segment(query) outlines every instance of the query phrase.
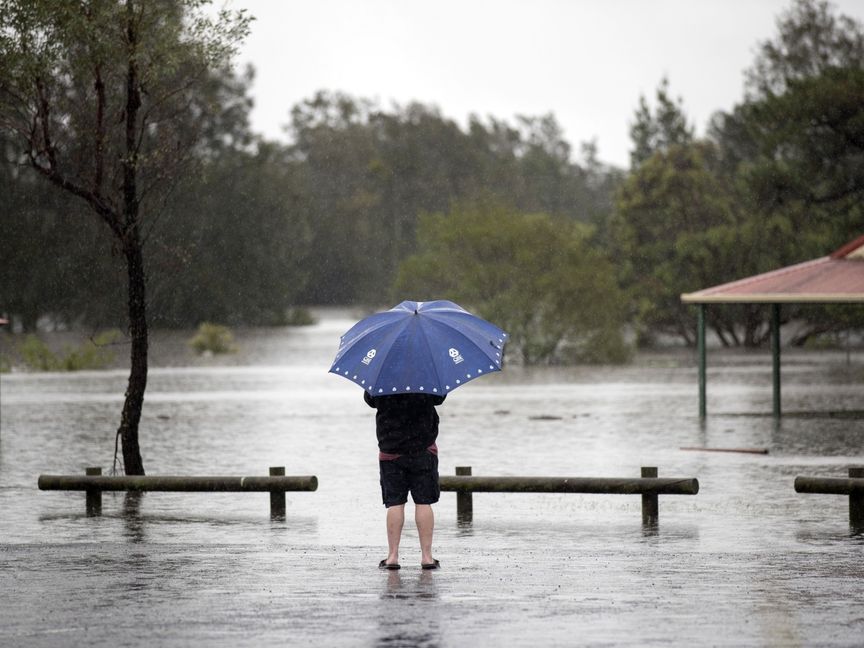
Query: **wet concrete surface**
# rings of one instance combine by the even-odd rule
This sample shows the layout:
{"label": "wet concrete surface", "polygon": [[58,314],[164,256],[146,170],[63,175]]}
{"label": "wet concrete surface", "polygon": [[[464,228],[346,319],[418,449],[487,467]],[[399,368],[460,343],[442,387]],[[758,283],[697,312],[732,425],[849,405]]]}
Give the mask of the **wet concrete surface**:
{"label": "wet concrete surface", "polygon": [[[151,474],[266,474],[270,465],[284,465],[288,474],[317,474],[320,485],[316,493],[289,493],[286,520],[270,520],[267,494],[146,493],[143,497],[104,493],[102,517],[86,517],[83,493],[38,492],[37,474],[82,474],[86,465],[109,467],[126,374],[122,370],[71,374],[13,374],[0,377],[0,646],[142,645],[505,646],[859,646],[864,633],[864,537],[849,530],[847,497],[795,494],[792,485],[795,475],[845,476],[848,466],[864,464],[864,421],[853,412],[863,410],[864,380],[861,355],[797,353],[784,357],[784,407],[793,414],[776,423],[771,417],[770,359],[767,355],[719,354],[709,357],[709,419],[701,424],[696,416],[696,371],[692,355],[683,352],[642,356],[632,366],[535,370],[512,368],[456,391],[441,408],[441,474],[469,464],[476,475],[638,476],[641,465],[658,466],[660,476],[698,477],[701,491],[697,496],[660,496],[660,526],[642,528],[639,496],[475,493],[473,525],[457,522],[454,493],[444,493],[436,508],[436,552],[443,569],[422,572],[409,503],[400,572],[375,569],[386,549],[374,443],[374,417],[355,385],[325,373],[347,321],[338,318],[308,329],[259,331],[239,339],[242,351],[223,367],[212,359],[170,365],[180,351],[157,339],[141,434],[145,465]],[[768,455],[681,451],[693,447],[767,447]]]}

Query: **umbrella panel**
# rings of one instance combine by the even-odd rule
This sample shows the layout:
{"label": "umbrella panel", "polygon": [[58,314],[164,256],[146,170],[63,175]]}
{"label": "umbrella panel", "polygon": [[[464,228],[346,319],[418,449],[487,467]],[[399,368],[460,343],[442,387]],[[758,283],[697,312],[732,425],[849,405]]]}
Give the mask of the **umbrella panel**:
{"label": "umbrella panel", "polygon": [[451,302],[404,302],[390,311],[373,315],[360,321],[342,336],[342,344],[330,371],[351,380],[373,394],[379,395],[414,392],[444,394],[482,375],[500,370],[506,334],[497,327],[463,310]]}

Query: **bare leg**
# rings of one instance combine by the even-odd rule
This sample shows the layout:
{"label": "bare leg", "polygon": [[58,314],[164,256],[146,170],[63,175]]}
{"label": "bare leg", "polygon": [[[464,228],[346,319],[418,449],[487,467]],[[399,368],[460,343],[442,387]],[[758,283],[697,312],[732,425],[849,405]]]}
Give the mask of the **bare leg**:
{"label": "bare leg", "polygon": [[434,562],[432,551],[432,545],[434,525],[434,514],[431,505],[425,504],[415,505],[415,520],[418,532],[421,551],[421,564],[430,564]]}
{"label": "bare leg", "polygon": [[386,560],[387,564],[397,564],[399,561],[399,548],[404,521],[404,504],[393,506],[387,508],[386,522],[388,543],[388,556]]}

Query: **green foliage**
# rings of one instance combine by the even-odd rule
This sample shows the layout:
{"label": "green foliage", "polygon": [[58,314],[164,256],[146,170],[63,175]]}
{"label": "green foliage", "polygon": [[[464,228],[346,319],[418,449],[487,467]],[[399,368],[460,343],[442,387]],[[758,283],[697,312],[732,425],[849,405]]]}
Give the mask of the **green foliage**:
{"label": "green foliage", "polygon": [[418,231],[418,253],[408,258],[400,267],[395,289],[401,295],[423,300],[442,298],[452,299],[505,329],[510,334],[511,353],[518,353],[525,364],[561,362],[615,362],[625,360],[628,354],[621,335],[623,310],[621,296],[616,284],[612,265],[588,245],[588,227],[542,214],[526,214],[497,205],[474,203],[459,205],[448,214],[427,215],[421,218]]}
{"label": "green foliage", "polygon": [[709,143],[676,146],[656,153],[630,175],[620,191],[611,229],[620,280],[628,294],[632,319],[644,344],[656,333],[678,336],[692,342],[694,338],[693,315],[680,300],[681,294],[736,278],[748,268],[747,249],[740,239],[740,214],[733,195],[720,179],[709,169],[716,151]]}
{"label": "green foliage", "polygon": [[[590,222],[603,232],[620,174],[596,160],[596,147],[586,143],[579,162],[570,161],[570,147],[552,116],[519,118],[515,124],[474,119],[466,130],[428,106],[412,105],[385,111],[359,98],[322,94],[294,108],[292,131],[296,143],[289,147],[255,140],[248,123],[250,75],[236,76],[225,70],[208,78],[196,100],[208,104],[198,125],[204,130],[195,153],[197,173],[180,178],[148,233],[146,253],[150,323],[155,327],[192,327],[205,320],[231,325],[282,325],[286,311],[296,304],[353,303],[380,299],[382,286],[390,286],[399,263],[416,249],[416,224],[420,213],[448,211],[453,201],[488,196],[527,212],[546,212],[563,219]],[[0,257],[10,261],[0,266],[0,302],[33,330],[38,317],[47,314],[59,321],[97,326],[121,325],[126,274],[111,233],[59,192],[46,191],[38,178],[21,170],[11,144],[0,159],[0,200],[7,199],[9,218],[0,219]]]}
{"label": "green foliage", "polygon": [[[712,121],[709,141],[692,141],[681,111],[667,98],[665,83],[658,91],[658,109],[653,115],[643,99],[631,134],[634,141],[634,167],[619,193],[608,233],[611,246],[620,262],[622,285],[626,288],[640,342],[649,342],[661,333],[694,342],[693,312],[679,302],[681,294],[824,255],[862,233],[864,188],[861,161],[864,157],[864,33],[859,22],[832,15],[828,4],[814,0],[796,0],[780,22],[778,36],[762,45],[748,79],[748,98],[729,114],[718,114]],[[730,305],[708,309],[709,324],[724,344],[757,346],[767,340],[767,310],[758,306]],[[798,307],[784,306],[785,317],[809,322],[797,344],[811,335],[849,326],[851,319],[829,308]]]}
{"label": "green foliage", "polygon": [[832,4],[824,0],[793,0],[789,9],[779,17],[777,33],[774,38],[760,43],[757,55],[752,67],[746,72],[748,100],[760,100],[770,96],[783,95],[788,89],[791,82],[819,77],[831,69],[849,69],[860,68],[864,59],[864,39],[860,22],[848,16],[833,14]]}
{"label": "green foliage", "polygon": [[34,335],[28,335],[19,348],[19,352],[26,366],[35,371],[54,371],[59,370],[61,363],[57,356],[49,349],[47,345]]}
{"label": "green foliage", "polygon": [[114,352],[107,347],[116,343],[121,337],[120,331],[110,330],[101,333],[74,348],[67,347],[60,354],[56,354],[42,341],[35,335],[27,335],[18,348],[18,353],[26,366],[30,369],[36,371],[74,371],[100,369],[104,368],[114,360]]}
{"label": "green foliage", "polygon": [[603,221],[611,208],[611,188],[606,182],[608,171],[600,165],[577,165],[570,160],[570,147],[552,115],[535,118],[519,117],[515,125],[492,119],[485,123],[474,117],[465,131],[432,107],[414,104],[385,111],[371,102],[323,92],[295,107],[292,113],[292,132],[296,145],[290,150],[298,181],[298,200],[294,203],[312,229],[308,248],[311,277],[298,301],[305,303],[344,303],[380,300],[382,286],[389,285],[401,261],[416,250],[418,217],[424,213],[445,213],[458,201],[492,198],[527,212],[544,212],[572,220]]}
{"label": "green foliage", "polygon": [[673,100],[669,95],[668,79],[664,77],[656,91],[656,109],[652,112],[644,96],[640,97],[639,105],[630,132],[634,147],[631,153],[631,168],[635,169],[657,152],[667,151],[672,146],[689,144],[693,139],[693,128],[688,124],[681,99]]}
{"label": "green foliage", "polygon": [[151,242],[153,300],[151,309],[154,326],[168,327],[191,326],[203,321],[216,321],[231,325],[282,325],[288,310],[299,301],[299,296],[312,274],[309,257],[310,224],[292,202],[298,184],[290,166],[284,165],[277,148],[261,146],[256,154],[239,151],[224,151],[203,166],[201,175],[185,183],[168,211],[169,217]]}
{"label": "green foliage", "polygon": [[317,320],[308,309],[300,307],[290,308],[287,314],[284,323],[289,326],[308,326],[316,324]]}
{"label": "green foliage", "polygon": [[197,353],[202,354],[208,353],[213,354],[235,353],[237,349],[234,343],[234,338],[233,334],[229,328],[225,326],[204,322],[199,326],[195,335],[190,339],[189,344]]}

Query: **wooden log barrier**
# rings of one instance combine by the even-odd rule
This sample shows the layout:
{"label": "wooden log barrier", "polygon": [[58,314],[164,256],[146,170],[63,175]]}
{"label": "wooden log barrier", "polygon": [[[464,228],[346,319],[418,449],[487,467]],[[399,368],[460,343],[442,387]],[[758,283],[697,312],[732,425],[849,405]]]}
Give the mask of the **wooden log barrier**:
{"label": "wooden log barrier", "polygon": [[864,532],[864,467],[852,467],[848,469],[848,478],[835,478],[800,476],[796,477],[794,483],[795,491],[799,493],[832,494],[849,495],[849,523],[851,528],[857,532]]}
{"label": "wooden log barrier", "polygon": [[642,518],[645,525],[656,525],[660,516],[657,495],[696,495],[700,489],[696,478],[657,478],[657,469],[652,467],[642,467],[642,478],[539,477],[501,476],[497,477],[471,476],[471,467],[456,467],[456,476],[440,476],[441,491],[457,492],[457,521],[471,523],[473,516],[473,492],[550,493],[617,494],[642,495]]}
{"label": "wooden log barrier", "polygon": [[204,492],[270,492],[271,517],[280,518],[285,516],[285,491],[317,491],[318,481],[316,476],[284,476],[284,467],[270,467],[270,476],[133,476],[102,476],[100,468],[86,468],[86,475],[39,475],[37,487],[41,490],[84,490],[87,494],[87,515],[101,515],[101,491],[119,491]]}

